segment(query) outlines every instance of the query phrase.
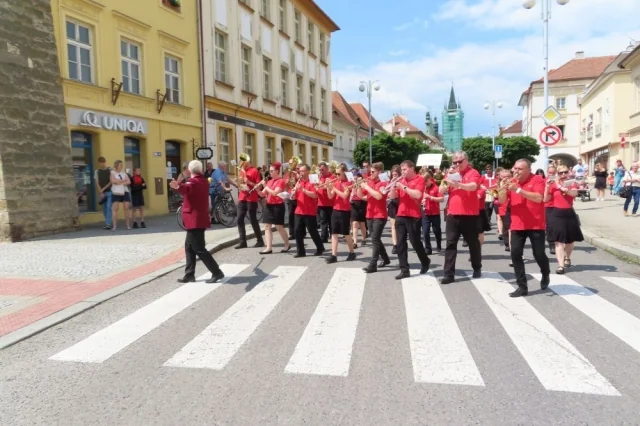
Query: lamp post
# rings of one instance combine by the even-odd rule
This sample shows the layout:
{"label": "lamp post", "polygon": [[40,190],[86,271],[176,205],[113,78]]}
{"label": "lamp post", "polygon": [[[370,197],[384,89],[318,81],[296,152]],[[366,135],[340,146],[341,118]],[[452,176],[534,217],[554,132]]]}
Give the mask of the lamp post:
{"label": "lamp post", "polygon": [[[543,21],[544,65],[544,109],[546,110],[549,106],[549,83],[548,79],[549,75],[548,61],[549,35],[549,21],[551,17],[551,0],[541,0],[542,9],[541,12],[541,17]],[[547,169],[549,163],[548,156],[548,146],[543,146],[541,159],[542,159],[543,170]],[[526,9],[532,9],[536,4],[536,0],[523,0],[523,7]],[[568,4],[570,0],[555,0],[561,6]]]}
{"label": "lamp post", "polygon": [[504,104],[500,101],[487,101],[484,105],[484,109],[487,110],[491,109],[492,116],[493,120],[492,125],[492,149],[494,157],[493,161],[494,171],[497,165],[495,155],[495,114],[496,108],[502,108]]}
{"label": "lamp post", "polygon": [[371,107],[372,91],[380,91],[380,86],[377,81],[367,81],[360,81],[359,92],[366,92],[368,99],[368,121],[369,143],[369,163],[371,166],[372,162],[372,128]]}

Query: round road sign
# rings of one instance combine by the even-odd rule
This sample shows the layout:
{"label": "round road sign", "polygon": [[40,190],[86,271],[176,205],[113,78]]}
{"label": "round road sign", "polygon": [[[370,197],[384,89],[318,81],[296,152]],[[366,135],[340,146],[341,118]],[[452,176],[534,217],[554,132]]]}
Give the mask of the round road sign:
{"label": "round road sign", "polygon": [[546,146],[552,146],[556,144],[561,140],[563,136],[561,131],[559,127],[555,126],[546,126],[540,131],[539,138],[540,143]]}

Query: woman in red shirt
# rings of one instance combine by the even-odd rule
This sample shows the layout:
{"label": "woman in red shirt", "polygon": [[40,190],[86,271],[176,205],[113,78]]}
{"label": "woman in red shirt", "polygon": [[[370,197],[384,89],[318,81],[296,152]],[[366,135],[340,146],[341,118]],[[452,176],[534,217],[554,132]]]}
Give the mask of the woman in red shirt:
{"label": "woman in red shirt", "polygon": [[286,183],[281,177],[281,163],[277,162],[271,164],[269,171],[271,179],[267,181],[263,189],[258,192],[261,197],[266,197],[266,207],[263,214],[263,222],[265,226],[265,230],[266,248],[259,254],[272,254],[272,227],[274,224],[284,243],[284,248],[280,251],[283,253],[288,252],[290,248],[289,240],[284,228],[285,210],[284,200],[278,195],[284,190]]}
{"label": "woman in red shirt", "polygon": [[559,266],[556,271],[557,274],[564,274],[566,268],[571,266],[571,256],[575,242],[579,242],[584,240],[580,227],[579,219],[573,208],[574,199],[578,193],[578,186],[576,182],[572,182],[568,180],[570,172],[568,166],[562,165],[557,168],[556,180],[549,180],[546,185],[543,202],[552,202],[553,209],[551,215],[547,218],[549,233],[548,239],[555,241],[556,255]]}
{"label": "woman in red shirt", "polygon": [[329,264],[337,262],[337,257],[339,236],[343,236],[347,243],[349,253],[346,259],[348,261],[352,261],[356,259],[353,240],[350,234],[351,229],[351,215],[350,196],[351,190],[349,189],[350,183],[347,179],[346,173],[347,169],[345,165],[341,165],[336,169],[337,181],[333,182],[329,181],[327,184],[327,194],[329,199],[333,200],[333,210],[331,216],[331,245],[332,255],[326,259],[326,263]]}
{"label": "woman in red shirt", "polygon": [[425,241],[425,248],[428,255],[432,255],[432,246],[430,238],[430,232],[432,226],[436,242],[436,249],[439,253],[442,249],[441,247],[442,237],[441,220],[440,211],[440,203],[444,202],[444,197],[440,192],[431,172],[426,172],[424,176],[425,180],[425,186],[422,203],[423,210],[422,223],[423,236]]}

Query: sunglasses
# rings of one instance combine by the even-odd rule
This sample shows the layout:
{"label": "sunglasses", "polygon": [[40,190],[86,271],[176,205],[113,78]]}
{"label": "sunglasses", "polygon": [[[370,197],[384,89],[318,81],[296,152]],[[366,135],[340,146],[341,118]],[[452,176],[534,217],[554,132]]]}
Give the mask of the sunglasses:
{"label": "sunglasses", "polygon": [[557,172],[557,174],[561,175],[565,175],[569,173],[568,171],[559,171],[561,172]]}
{"label": "sunglasses", "polygon": [[460,160],[458,161],[452,161],[452,164],[457,165],[457,164],[461,164],[466,160]]}

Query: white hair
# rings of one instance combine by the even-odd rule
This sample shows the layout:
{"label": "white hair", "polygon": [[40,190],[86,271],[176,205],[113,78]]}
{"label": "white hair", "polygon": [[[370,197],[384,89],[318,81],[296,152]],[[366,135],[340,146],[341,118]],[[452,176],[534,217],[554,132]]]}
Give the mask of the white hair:
{"label": "white hair", "polygon": [[464,160],[465,159],[468,160],[468,154],[464,151],[460,151],[462,150],[454,152],[453,157],[455,157],[462,156]]}
{"label": "white hair", "polygon": [[202,174],[202,163],[198,160],[193,160],[188,163],[188,167],[189,171],[193,174]]}

